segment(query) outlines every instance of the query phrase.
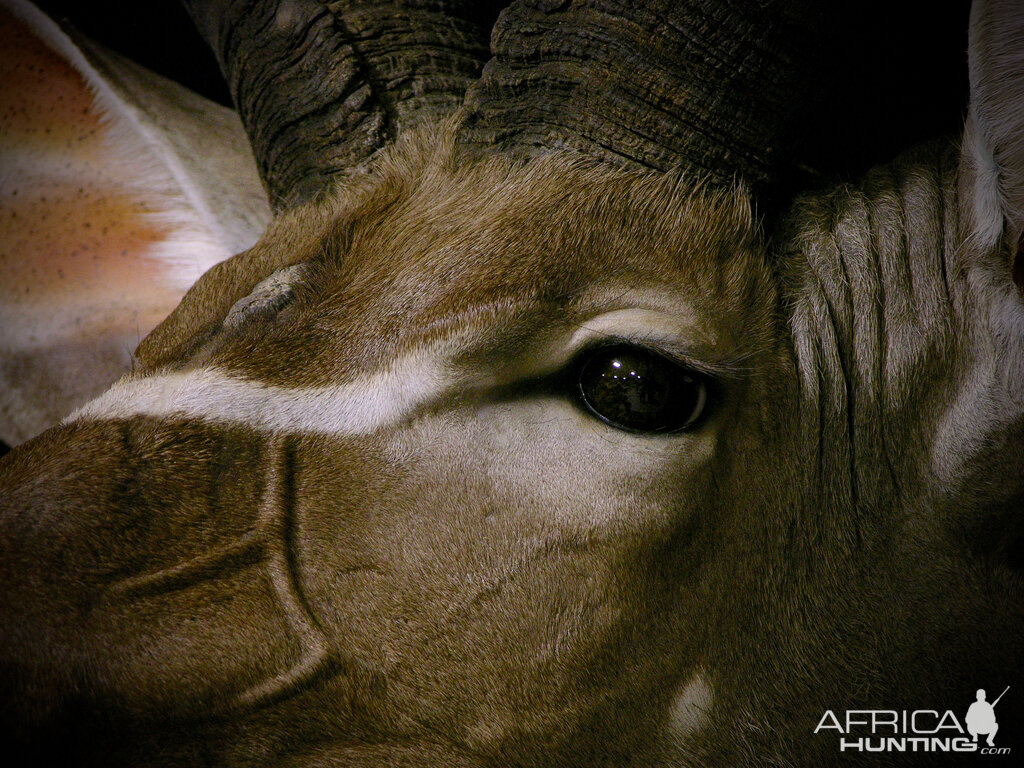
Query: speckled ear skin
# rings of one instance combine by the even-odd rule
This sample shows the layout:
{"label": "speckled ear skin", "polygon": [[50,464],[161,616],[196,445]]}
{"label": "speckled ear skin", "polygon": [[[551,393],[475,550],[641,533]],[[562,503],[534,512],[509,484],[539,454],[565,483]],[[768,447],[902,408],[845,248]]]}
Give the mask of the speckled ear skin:
{"label": "speckled ear skin", "polygon": [[134,65],[84,39],[71,37],[27,2],[3,0],[0,9],[0,263],[0,440],[13,445],[32,437],[105,388],[130,369],[135,345],[175,306],[189,286],[209,267],[252,244],[267,222],[269,211],[244,134],[235,114]]}

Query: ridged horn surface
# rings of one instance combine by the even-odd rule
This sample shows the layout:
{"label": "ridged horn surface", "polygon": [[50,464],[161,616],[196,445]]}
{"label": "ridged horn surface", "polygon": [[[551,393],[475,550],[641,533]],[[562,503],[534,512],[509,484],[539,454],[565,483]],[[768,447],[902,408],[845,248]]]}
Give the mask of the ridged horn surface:
{"label": "ridged horn surface", "polygon": [[405,0],[401,2],[374,2],[306,0],[184,0],[184,5],[216,55],[249,136],[263,181],[275,209],[287,208],[314,197],[337,176],[359,166],[402,131],[425,120],[439,119],[459,107],[469,85],[477,79],[487,55],[487,40],[493,16],[488,4],[462,0]]}
{"label": "ridged horn surface", "polygon": [[797,140],[813,57],[820,34],[820,21],[802,0],[694,0],[642,2],[611,0],[518,0],[501,14],[492,33],[492,55],[479,82],[468,91],[460,139],[465,146],[486,151],[501,150],[530,155],[565,146],[620,165],[666,170],[683,165],[702,171],[718,182],[728,182],[737,174],[757,188],[776,176],[781,161]]}

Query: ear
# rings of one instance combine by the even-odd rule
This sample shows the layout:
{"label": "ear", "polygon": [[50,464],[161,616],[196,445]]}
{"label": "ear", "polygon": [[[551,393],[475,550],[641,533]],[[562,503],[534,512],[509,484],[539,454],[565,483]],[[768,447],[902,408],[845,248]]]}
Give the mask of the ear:
{"label": "ear", "polygon": [[970,188],[966,190],[969,213],[967,224],[979,250],[991,251],[1003,243],[1012,251],[1011,258],[1017,256],[1024,227],[1024,5],[1018,0],[976,0],[972,6],[969,33],[970,106],[963,146],[963,167],[970,179]]}
{"label": "ear", "polygon": [[254,243],[271,215],[238,116],[94,44],[61,28],[24,0],[0,1],[0,227],[0,439],[13,445],[33,436],[105,389],[131,367],[134,346],[172,309],[192,283],[211,266]]}
{"label": "ear", "polygon": [[949,272],[957,287],[953,300],[958,316],[956,350],[949,357],[952,402],[940,423],[932,453],[933,465],[966,527],[961,538],[984,552],[995,553],[1017,570],[1024,569],[1024,522],[1019,514],[1024,496],[1024,278],[1022,274],[1021,236],[1024,231],[1024,5],[1018,0],[974,0],[969,33],[969,65],[971,100],[961,153],[958,186],[962,240],[949,259],[955,268]]}

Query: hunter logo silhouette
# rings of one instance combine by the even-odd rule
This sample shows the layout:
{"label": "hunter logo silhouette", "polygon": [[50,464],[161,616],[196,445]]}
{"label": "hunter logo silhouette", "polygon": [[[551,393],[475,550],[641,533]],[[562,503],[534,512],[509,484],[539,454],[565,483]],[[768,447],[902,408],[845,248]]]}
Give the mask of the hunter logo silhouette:
{"label": "hunter logo silhouette", "polygon": [[974,741],[977,742],[979,734],[987,735],[987,744],[993,747],[995,734],[998,730],[998,724],[995,717],[994,708],[1002,697],[1008,691],[1009,685],[991,705],[986,700],[986,691],[982,689],[977,690],[976,701],[970,705],[965,718],[968,732],[972,735]]}

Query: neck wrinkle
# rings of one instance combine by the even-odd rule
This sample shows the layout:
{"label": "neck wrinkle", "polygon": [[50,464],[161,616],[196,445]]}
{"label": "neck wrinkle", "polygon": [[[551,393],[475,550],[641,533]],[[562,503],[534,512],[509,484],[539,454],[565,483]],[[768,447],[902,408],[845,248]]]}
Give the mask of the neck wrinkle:
{"label": "neck wrinkle", "polygon": [[[817,519],[816,533],[854,551],[866,545],[865,532],[879,528],[870,524],[906,504],[928,455],[929,414],[935,401],[956,339],[955,309],[948,280],[947,263],[955,236],[955,150],[943,142],[918,149],[870,172],[859,185],[846,185],[798,201],[790,217],[783,255],[795,357],[801,392],[801,438],[804,448],[808,511]],[[906,424],[918,424],[917,431],[905,430]],[[913,459],[926,459],[919,467]]]}

